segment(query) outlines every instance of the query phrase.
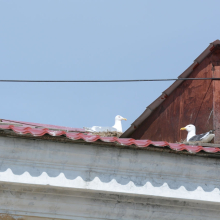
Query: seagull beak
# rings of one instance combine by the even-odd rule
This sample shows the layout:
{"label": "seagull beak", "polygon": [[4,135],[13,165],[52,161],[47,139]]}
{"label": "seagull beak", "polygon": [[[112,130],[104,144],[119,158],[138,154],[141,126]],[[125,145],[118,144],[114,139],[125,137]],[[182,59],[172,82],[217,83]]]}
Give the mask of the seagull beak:
{"label": "seagull beak", "polygon": [[186,130],[186,128],[184,127],[179,130]]}
{"label": "seagull beak", "polygon": [[127,119],[125,118],[121,119],[127,121]]}

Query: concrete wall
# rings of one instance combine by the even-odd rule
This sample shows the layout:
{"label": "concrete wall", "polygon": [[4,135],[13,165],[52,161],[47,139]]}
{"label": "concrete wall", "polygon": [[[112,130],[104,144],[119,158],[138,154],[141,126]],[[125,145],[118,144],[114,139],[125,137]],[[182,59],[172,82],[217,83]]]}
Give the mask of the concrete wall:
{"label": "concrete wall", "polygon": [[92,144],[60,143],[48,141],[0,137],[0,213],[9,215],[14,218],[33,219],[40,217],[47,219],[129,219],[202,219],[219,219],[220,211],[219,175],[220,169],[219,159],[177,154],[131,149],[120,149],[113,146],[97,145]]}

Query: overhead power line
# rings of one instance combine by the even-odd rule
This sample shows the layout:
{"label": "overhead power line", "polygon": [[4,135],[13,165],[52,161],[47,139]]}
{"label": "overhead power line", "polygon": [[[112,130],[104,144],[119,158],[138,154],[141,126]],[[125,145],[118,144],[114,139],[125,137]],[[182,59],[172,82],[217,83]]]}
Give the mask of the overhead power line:
{"label": "overhead power line", "polygon": [[143,79],[125,80],[0,80],[0,82],[4,82],[25,83],[106,83],[123,82],[141,82],[166,81],[175,81],[179,80],[181,81],[190,80],[220,80],[220,78],[178,78],[176,79]]}

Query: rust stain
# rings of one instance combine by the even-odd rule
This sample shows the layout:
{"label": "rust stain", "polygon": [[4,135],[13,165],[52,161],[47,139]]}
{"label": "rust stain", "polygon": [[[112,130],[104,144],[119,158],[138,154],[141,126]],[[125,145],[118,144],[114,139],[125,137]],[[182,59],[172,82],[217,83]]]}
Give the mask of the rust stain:
{"label": "rust stain", "polygon": [[23,216],[11,214],[7,214],[4,213],[0,214],[0,220],[41,220],[46,218],[31,216]]}
{"label": "rust stain", "polygon": [[[24,220],[24,218],[20,216],[14,216],[7,214],[0,214],[0,220]],[[27,220],[27,218],[25,219]]]}
{"label": "rust stain", "polygon": [[193,68],[193,70],[197,68],[199,65],[199,63],[197,63]]}
{"label": "rust stain", "polygon": [[215,46],[213,45],[210,49],[210,51],[214,50]]}

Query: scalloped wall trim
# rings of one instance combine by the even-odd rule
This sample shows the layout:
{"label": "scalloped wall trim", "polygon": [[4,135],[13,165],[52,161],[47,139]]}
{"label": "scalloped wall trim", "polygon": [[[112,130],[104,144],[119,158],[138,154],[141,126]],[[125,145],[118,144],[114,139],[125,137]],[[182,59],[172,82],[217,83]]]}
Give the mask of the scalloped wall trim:
{"label": "scalloped wall trim", "polygon": [[155,187],[148,181],[143,187],[138,187],[131,181],[125,185],[120,184],[114,179],[107,183],[101,182],[99,178],[95,177],[92,181],[88,182],[83,180],[80,176],[72,180],[67,179],[63,173],[61,173],[56,177],[49,177],[45,171],[40,176],[36,177],[32,177],[28,172],[24,172],[23,174],[19,175],[15,175],[9,167],[5,172],[0,172],[0,182],[7,182],[21,184],[32,184],[41,186],[46,185],[57,187],[77,189],[81,189],[95,191],[100,191],[108,193],[120,193],[130,195],[134,194],[144,196],[152,196],[169,198],[198,201],[215,202],[220,202],[220,193],[218,188],[216,188],[210,192],[205,192],[199,185],[196,190],[192,191],[187,191],[183,185],[177,189],[170,189],[167,183],[165,183],[159,187]]}

